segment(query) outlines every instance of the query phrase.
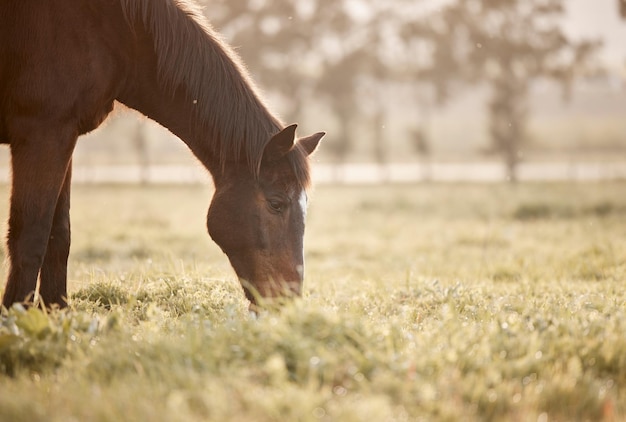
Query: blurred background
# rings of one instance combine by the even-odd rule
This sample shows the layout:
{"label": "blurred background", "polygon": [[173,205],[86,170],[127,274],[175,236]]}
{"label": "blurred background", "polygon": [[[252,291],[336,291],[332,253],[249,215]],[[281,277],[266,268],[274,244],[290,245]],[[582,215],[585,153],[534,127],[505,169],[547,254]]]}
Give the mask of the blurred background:
{"label": "blurred background", "polygon": [[[286,123],[298,122],[301,136],[324,129],[328,134],[316,158],[314,175],[318,182],[466,181],[571,180],[626,179],[626,0],[207,0],[201,3],[212,25],[237,49],[272,107]],[[99,129],[80,140],[75,156],[75,180],[85,182],[202,182],[208,178],[184,145],[160,126],[119,105],[109,120]],[[8,150],[2,150],[4,166],[8,166]]]}

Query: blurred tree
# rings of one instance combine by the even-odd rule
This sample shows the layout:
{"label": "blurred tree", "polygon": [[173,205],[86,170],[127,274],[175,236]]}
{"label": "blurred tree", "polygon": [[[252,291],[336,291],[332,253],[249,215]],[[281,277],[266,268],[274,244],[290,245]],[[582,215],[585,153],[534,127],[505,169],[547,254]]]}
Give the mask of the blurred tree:
{"label": "blurred tree", "polygon": [[228,38],[230,43],[236,47],[256,80],[266,89],[278,92],[286,103],[286,117],[289,123],[300,120],[304,101],[308,96],[314,76],[319,72],[319,65],[313,51],[313,45],[316,34],[310,6],[303,6],[295,0],[280,1],[258,0],[223,0],[212,3],[210,21]]}
{"label": "blurred tree", "polygon": [[424,126],[420,126],[412,130],[410,134],[414,149],[417,151],[421,163],[421,176],[423,181],[429,181],[432,179],[430,158],[431,154],[431,149],[427,132]]}
{"label": "blurred tree", "polygon": [[147,119],[141,119],[137,121],[134,135],[131,135],[131,143],[136,154],[139,165],[140,173],[140,183],[146,185],[149,181],[149,177],[151,162],[149,149],[147,140],[148,140],[147,132],[148,130]]}
{"label": "blurred tree", "polygon": [[617,0],[618,2],[619,11],[621,16],[621,17],[626,19],[626,0]]}
{"label": "blurred tree", "polygon": [[563,11],[563,0],[449,0],[431,8],[433,1],[395,0],[387,2],[376,0],[210,0],[209,18],[243,57],[255,79],[266,89],[279,93],[287,121],[300,121],[311,103],[329,112],[337,122],[337,130],[332,131],[324,149],[338,163],[345,162],[359,133],[355,128],[371,127],[374,158],[378,163],[385,163],[389,154],[386,121],[391,112],[398,109],[395,93],[403,91],[414,93],[413,103],[406,106],[415,108],[418,135],[410,137],[417,153],[424,158],[430,154],[429,138],[422,114],[460,92],[463,83],[486,83],[492,91],[487,110],[490,116],[490,152],[503,156],[511,180],[516,180],[516,171],[526,139],[525,130],[529,114],[527,100],[531,83],[539,78],[551,78],[562,84],[566,98],[576,72],[596,46],[589,42],[571,42],[559,28],[559,18]]}
{"label": "blurred tree", "polygon": [[[421,162],[421,177],[425,182],[432,179],[431,169],[432,141],[430,134],[430,119],[432,110],[443,105],[451,98],[451,91],[458,95],[461,87],[459,81],[464,79],[462,72],[463,65],[455,53],[458,35],[457,26],[451,24],[458,21],[456,9],[451,8],[426,12],[414,9],[411,13],[405,13],[399,19],[400,30],[399,35],[405,55],[401,67],[404,71],[398,76],[409,85],[413,92],[417,115],[409,133],[411,143]],[[411,11],[406,3],[403,9]]]}
{"label": "blurred tree", "polygon": [[421,72],[421,76],[429,78],[437,87],[440,99],[446,98],[449,80],[462,80],[475,83],[486,82],[492,91],[489,106],[491,145],[488,150],[504,157],[509,180],[516,181],[518,167],[526,138],[525,133],[528,117],[527,101],[531,82],[542,78],[555,80],[563,86],[564,98],[569,97],[574,76],[587,61],[598,43],[587,41],[575,42],[567,38],[560,28],[560,18],[564,10],[562,0],[455,0],[442,8],[432,19],[409,28],[433,43],[434,52],[430,68]]}
{"label": "blurred tree", "polygon": [[[285,0],[277,2],[268,0],[223,0],[211,3],[211,22],[235,45],[253,74],[263,87],[278,92],[287,104],[287,118],[291,121],[300,120],[304,103],[313,98],[325,106],[335,118],[338,129],[329,135],[324,151],[332,156],[337,164],[345,162],[352,147],[356,121],[369,113],[374,126],[374,152],[376,161],[385,162],[387,150],[384,135],[381,131],[384,126],[386,101],[386,91],[378,88],[390,78],[389,65],[384,59],[387,41],[382,34],[392,26],[393,4],[371,0]],[[370,96],[363,96],[364,86],[377,86],[369,91]]]}
{"label": "blurred tree", "polygon": [[374,155],[377,162],[383,163],[386,159],[385,135],[381,132],[385,125],[385,101],[380,97],[386,94],[381,89],[387,77],[387,69],[381,57],[382,31],[381,26],[387,23],[385,11],[389,5],[373,0],[311,0],[311,4],[315,4],[311,16],[312,27],[315,31],[310,47],[319,60],[320,72],[312,87],[317,97],[323,100],[336,119],[338,129],[335,134],[329,134],[325,149],[333,156],[336,164],[344,163],[353,146],[356,125],[368,119],[373,126]]}

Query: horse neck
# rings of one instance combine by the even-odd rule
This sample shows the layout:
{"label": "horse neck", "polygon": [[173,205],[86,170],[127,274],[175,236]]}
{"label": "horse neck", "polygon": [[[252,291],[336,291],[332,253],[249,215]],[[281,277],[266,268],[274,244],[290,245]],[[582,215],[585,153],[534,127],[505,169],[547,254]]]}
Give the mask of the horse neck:
{"label": "horse neck", "polygon": [[[152,35],[145,31],[140,36],[130,55],[130,73],[118,99],[123,103],[156,121],[168,129],[186,143],[194,154],[215,177],[227,165],[246,164],[253,169],[261,157],[263,148],[272,135],[282,128],[281,122],[269,112],[232,52],[213,37],[211,33],[206,33],[194,47],[197,59],[187,58],[186,65],[160,57]],[[186,48],[182,45],[174,48]]]}

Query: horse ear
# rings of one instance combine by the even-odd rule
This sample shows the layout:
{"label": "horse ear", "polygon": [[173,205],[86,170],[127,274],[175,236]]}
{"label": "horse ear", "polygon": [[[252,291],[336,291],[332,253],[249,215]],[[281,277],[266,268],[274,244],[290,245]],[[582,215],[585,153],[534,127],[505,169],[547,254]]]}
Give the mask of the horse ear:
{"label": "horse ear", "polygon": [[297,124],[293,124],[288,126],[273,136],[264,148],[263,157],[264,160],[271,161],[277,160],[281,158],[293,148],[295,140],[295,133]]}
{"label": "horse ear", "polygon": [[303,149],[307,155],[311,155],[317,148],[321,139],[325,136],[326,132],[319,132],[312,135],[298,139],[298,143]]}

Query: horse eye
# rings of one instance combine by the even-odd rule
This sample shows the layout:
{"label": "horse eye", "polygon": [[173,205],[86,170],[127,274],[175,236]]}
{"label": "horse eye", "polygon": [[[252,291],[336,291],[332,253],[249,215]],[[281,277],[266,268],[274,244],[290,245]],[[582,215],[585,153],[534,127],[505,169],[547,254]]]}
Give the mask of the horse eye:
{"label": "horse eye", "polygon": [[280,201],[276,200],[268,200],[268,203],[271,210],[278,213],[282,212],[284,207],[284,203]]}

